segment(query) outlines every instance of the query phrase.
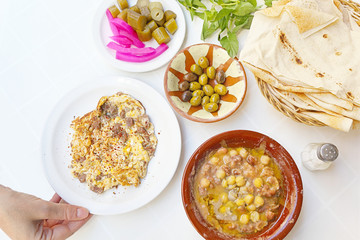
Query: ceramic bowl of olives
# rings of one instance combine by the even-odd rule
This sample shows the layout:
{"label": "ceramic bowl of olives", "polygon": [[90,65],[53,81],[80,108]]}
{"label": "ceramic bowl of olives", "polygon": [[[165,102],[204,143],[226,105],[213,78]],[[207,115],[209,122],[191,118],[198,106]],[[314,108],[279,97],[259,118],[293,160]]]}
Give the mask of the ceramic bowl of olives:
{"label": "ceramic bowl of olives", "polygon": [[164,87],[167,99],[176,112],[188,119],[199,122],[215,122],[226,118],[236,111],[242,103],[246,93],[247,83],[246,75],[242,64],[235,58],[231,58],[228,54],[225,49],[217,45],[204,43],[190,46],[180,51],[170,62],[165,73],[164,80]]}

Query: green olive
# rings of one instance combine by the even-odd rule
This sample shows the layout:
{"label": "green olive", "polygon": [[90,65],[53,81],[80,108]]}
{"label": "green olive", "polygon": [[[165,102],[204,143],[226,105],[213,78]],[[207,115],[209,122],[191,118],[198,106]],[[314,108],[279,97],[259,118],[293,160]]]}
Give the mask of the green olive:
{"label": "green olive", "polygon": [[219,94],[215,93],[216,94],[212,94],[210,98],[210,102],[215,103],[219,103],[220,99],[220,98]]}
{"label": "green olive", "polygon": [[215,77],[216,71],[214,67],[212,66],[211,66],[206,69],[206,73],[209,79],[214,79]]}
{"label": "green olive", "polygon": [[205,95],[204,92],[205,91],[199,90],[195,90],[192,94],[192,96],[198,96],[203,97]]}
{"label": "green olive", "polygon": [[200,75],[198,80],[201,85],[206,85],[208,82],[208,76],[204,73]]}
{"label": "green olive", "polygon": [[196,64],[193,64],[190,69],[191,71],[192,72],[198,75],[199,77],[203,72],[200,66]]}
{"label": "green olive", "polygon": [[195,82],[191,82],[190,84],[190,88],[189,86],[190,91],[193,91],[201,89],[201,86],[199,82],[193,81]]}
{"label": "green olive", "polygon": [[199,64],[201,68],[205,69],[209,66],[209,62],[207,58],[205,57],[200,57],[198,61],[198,65]]}
{"label": "green olive", "polygon": [[210,96],[214,93],[214,90],[212,86],[208,84],[203,86],[203,90],[205,94],[205,95]]}
{"label": "green olive", "polygon": [[208,103],[210,102],[210,97],[208,96],[204,96],[202,99],[201,105],[204,106]]}
{"label": "green olive", "polygon": [[225,85],[221,84],[217,84],[216,86],[215,84],[214,90],[215,92],[222,96],[226,94],[227,93],[227,89]]}
{"label": "green olive", "polygon": [[195,96],[190,99],[190,104],[193,106],[199,106],[201,103],[202,97],[200,96]]}
{"label": "green olive", "polygon": [[216,103],[207,103],[204,107],[205,110],[209,112],[214,112],[218,110],[218,104]]}

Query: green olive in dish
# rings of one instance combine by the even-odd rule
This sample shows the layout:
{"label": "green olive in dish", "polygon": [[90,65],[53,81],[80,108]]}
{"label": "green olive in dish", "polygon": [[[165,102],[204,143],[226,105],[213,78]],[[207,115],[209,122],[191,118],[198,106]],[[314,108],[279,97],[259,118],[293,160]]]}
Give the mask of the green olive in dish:
{"label": "green olive in dish", "polygon": [[190,71],[198,75],[199,77],[203,72],[200,66],[196,64],[194,64],[190,67]]}
{"label": "green olive in dish", "polygon": [[214,79],[215,77],[216,71],[214,67],[212,66],[208,67],[207,66],[206,73],[209,79]]}
{"label": "green olive in dish", "polygon": [[211,103],[207,103],[204,107],[205,110],[209,112],[214,112],[218,110],[218,105],[217,103],[213,103],[209,102]]}
{"label": "green olive in dish", "polygon": [[215,92],[222,96],[226,94],[227,93],[227,89],[225,85],[221,84],[217,84],[216,86],[215,84],[214,90]]}
{"label": "green olive in dish", "polygon": [[205,57],[200,57],[198,61],[199,66],[204,69],[205,69],[209,66],[209,62],[207,58]]}

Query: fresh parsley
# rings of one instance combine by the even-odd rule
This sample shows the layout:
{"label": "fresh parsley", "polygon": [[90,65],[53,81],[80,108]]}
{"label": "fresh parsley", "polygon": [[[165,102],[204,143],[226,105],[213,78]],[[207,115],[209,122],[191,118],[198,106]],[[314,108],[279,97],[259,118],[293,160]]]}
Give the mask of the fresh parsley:
{"label": "fresh parsley", "polygon": [[[231,57],[235,57],[238,53],[239,49],[239,43],[237,37],[237,35],[241,29],[249,29],[253,18],[253,13],[259,9],[256,0],[183,0],[178,0],[190,13],[192,21],[195,16],[197,16],[204,20],[201,35],[201,39],[204,40],[209,37],[215,32],[218,31],[218,38],[221,44],[228,52]],[[267,6],[271,5],[272,0],[264,0]]]}

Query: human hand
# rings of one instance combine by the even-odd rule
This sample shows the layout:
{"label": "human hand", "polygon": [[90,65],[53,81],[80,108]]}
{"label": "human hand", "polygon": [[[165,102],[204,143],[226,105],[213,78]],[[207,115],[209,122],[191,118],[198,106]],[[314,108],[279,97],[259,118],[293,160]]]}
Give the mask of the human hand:
{"label": "human hand", "polygon": [[88,210],[84,208],[67,204],[55,193],[50,201],[45,201],[34,196],[14,191],[9,188],[4,187],[0,185],[0,228],[13,239],[18,240],[28,239],[35,240],[55,240],[66,239],[83,226],[89,219],[93,215],[90,215]]}

